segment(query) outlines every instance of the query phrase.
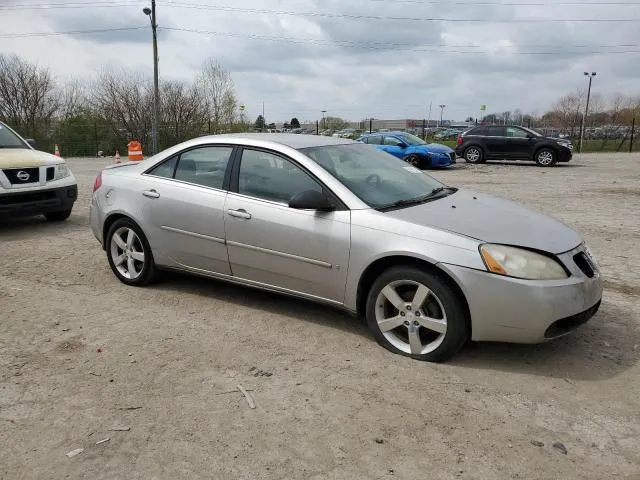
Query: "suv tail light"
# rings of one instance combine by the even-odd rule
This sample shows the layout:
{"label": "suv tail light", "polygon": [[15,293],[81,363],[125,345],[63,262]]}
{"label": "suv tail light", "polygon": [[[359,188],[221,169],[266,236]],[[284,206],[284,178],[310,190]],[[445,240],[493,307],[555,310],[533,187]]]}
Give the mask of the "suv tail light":
{"label": "suv tail light", "polygon": [[93,187],[93,192],[94,192],[99,189],[102,185],[102,172],[101,172],[96,176]]}
{"label": "suv tail light", "polygon": [[458,135],[457,140],[457,145],[461,145],[463,142],[463,140],[462,135]]}

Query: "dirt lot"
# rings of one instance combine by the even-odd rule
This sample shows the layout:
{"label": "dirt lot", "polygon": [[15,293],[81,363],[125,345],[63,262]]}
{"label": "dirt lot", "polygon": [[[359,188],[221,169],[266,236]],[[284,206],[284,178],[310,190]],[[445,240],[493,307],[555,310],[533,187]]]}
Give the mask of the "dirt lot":
{"label": "dirt lot", "polygon": [[[601,312],[575,334],[541,346],[472,344],[446,365],[416,362],[390,353],[378,346],[364,327],[346,315],[324,307],[202,279],[172,275],[150,288],[127,288],[116,280],[88,227],[88,206],[92,182],[103,160],[70,160],[80,184],[80,197],[71,219],[63,224],[49,224],[39,218],[0,224],[0,479],[185,479],[189,478],[294,479],[427,478],[502,479],[640,478],[640,155],[585,156],[551,170],[523,165],[460,166],[433,174],[447,183],[515,199],[564,221],[580,231],[599,260],[607,280]],[[253,411],[235,387],[239,383],[251,391],[257,406]],[[85,451],[70,459],[65,454],[79,447]],[[566,453],[553,444],[563,443]]]}

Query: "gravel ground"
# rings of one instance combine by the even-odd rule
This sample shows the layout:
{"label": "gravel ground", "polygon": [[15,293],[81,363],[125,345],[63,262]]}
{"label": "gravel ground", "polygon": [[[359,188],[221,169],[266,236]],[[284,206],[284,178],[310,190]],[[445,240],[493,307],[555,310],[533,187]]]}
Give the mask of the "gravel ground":
{"label": "gravel ground", "polygon": [[[450,185],[463,186],[516,200],[561,219],[581,232],[600,263],[607,281],[601,311],[575,334],[544,345],[471,344],[447,365],[426,364],[394,355],[378,346],[362,324],[338,311],[288,298],[187,276],[169,275],[152,287],[140,289],[124,287],[111,273],[105,255],[88,229],[88,207],[92,182],[105,160],[76,159],[69,162],[80,183],[80,198],[69,221],[54,225],[36,218],[0,224],[0,479],[98,478],[155,479],[237,478],[242,479],[351,479],[360,478],[571,479],[640,478],[640,181],[640,155],[585,155],[553,169],[503,164],[472,166],[463,165],[433,174]],[[241,383],[256,400],[253,410],[235,389]],[[69,459],[65,454],[80,447],[85,451]]]}

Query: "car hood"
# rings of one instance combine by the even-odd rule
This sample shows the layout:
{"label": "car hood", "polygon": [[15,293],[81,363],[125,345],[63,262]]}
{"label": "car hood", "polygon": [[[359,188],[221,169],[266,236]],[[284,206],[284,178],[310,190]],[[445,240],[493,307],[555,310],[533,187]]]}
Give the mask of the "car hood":
{"label": "car hood", "polygon": [[582,242],[580,235],[559,221],[507,200],[467,190],[460,190],[449,196],[416,206],[387,212],[386,214],[396,219],[422,226],[440,229],[473,238],[483,242],[504,244],[523,247],[558,254],[571,250]]}
{"label": "car hood", "polygon": [[445,145],[440,144],[436,143],[429,143],[431,144],[415,146],[415,148],[431,153],[440,153],[449,154],[453,152],[453,149]]}
{"label": "car hood", "polygon": [[2,148],[0,151],[0,168],[20,168],[37,167],[57,164],[65,162],[61,158],[45,152],[24,148]]}

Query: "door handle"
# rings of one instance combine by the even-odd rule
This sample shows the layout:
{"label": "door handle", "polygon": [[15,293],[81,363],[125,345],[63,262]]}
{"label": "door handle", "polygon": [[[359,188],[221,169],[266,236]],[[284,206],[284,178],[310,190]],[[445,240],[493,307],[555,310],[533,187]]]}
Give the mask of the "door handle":
{"label": "door handle", "polygon": [[252,215],[245,210],[243,209],[233,210],[229,209],[228,211],[227,209],[227,214],[233,217],[247,219],[251,219]]}
{"label": "door handle", "polygon": [[154,189],[150,189],[152,190],[146,190],[142,192],[143,195],[149,198],[159,198],[160,196],[160,194]]}

